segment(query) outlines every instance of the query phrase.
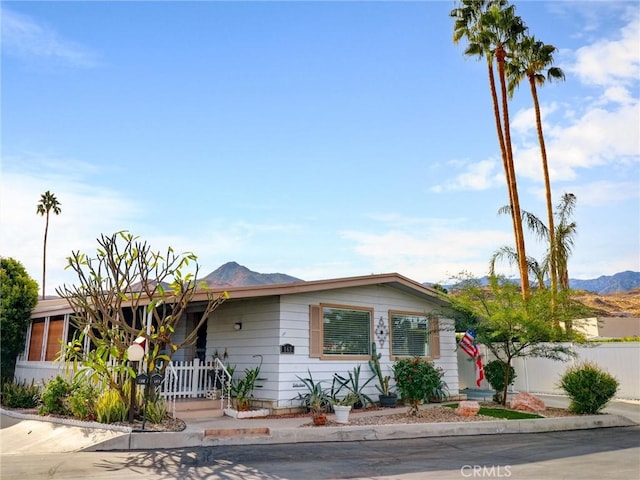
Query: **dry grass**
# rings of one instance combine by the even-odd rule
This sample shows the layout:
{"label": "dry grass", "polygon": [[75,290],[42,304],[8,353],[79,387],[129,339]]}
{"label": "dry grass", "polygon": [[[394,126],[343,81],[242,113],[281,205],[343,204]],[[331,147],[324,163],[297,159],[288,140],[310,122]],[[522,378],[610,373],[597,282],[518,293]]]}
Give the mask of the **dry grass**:
{"label": "dry grass", "polygon": [[640,287],[632,290],[603,295],[596,294],[589,292],[582,292],[576,295],[576,299],[585,305],[593,309],[596,316],[601,317],[608,317],[625,316],[640,317]]}

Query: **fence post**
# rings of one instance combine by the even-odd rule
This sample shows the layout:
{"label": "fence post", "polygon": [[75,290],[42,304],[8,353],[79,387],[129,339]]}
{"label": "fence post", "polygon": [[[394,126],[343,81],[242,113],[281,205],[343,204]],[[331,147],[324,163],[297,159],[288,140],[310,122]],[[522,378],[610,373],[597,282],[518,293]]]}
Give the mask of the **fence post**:
{"label": "fence post", "polygon": [[192,362],[191,375],[192,373],[191,382],[191,386],[190,397],[193,398],[197,397],[198,383],[198,374],[200,363],[200,359],[194,359]]}

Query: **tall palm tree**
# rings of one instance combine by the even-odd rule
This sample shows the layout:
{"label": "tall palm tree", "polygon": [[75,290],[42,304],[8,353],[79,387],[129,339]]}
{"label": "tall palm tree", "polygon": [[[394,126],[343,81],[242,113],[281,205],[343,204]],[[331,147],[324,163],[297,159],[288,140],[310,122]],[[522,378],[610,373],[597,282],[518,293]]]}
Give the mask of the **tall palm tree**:
{"label": "tall palm tree", "polygon": [[559,288],[563,291],[567,291],[569,287],[568,259],[571,255],[574,243],[574,238],[577,232],[577,223],[571,219],[576,203],[577,199],[575,195],[571,193],[565,193],[557,207],[555,214],[557,218],[555,236],[555,242],[554,246],[555,253],[557,274],[559,283]]}
{"label": "tall palm tree", "polygon": [[[554,296],[558,289],[556,249],[552,247],[556,244],[555,237],[554,215],[546,149],[545,145],[537,90],[537,86],[542,86],[548,80],[565,80],[564,71],[558,67],[553,67],[553,55],[557,50],[553,45],[545,44],[531,36],[523,38],[507,66],[507,73],[509,77],[509,95],[513,96],[515,89],[524,78],[528,78],[534,105],[538,140],[540,145],[546,201],[550,251],[550,269],[551,289]],[[546,75],[542,72],[546,69]]]}
{"label": "tall palm tree", "polygon": [[43,249],[43,267],[42,290],[42,300],[45,296],[46,266],[46,258],[47,242],[49,222],[50,213],[52,210],[55,215],[59,215],[61,212],[61,203],[57,200],[56,196],[48,191],[46,191],[41,197],[37,207],[37,214],[45,216],[46,220],[45,227]]}
{"label": "tall palm tree", "polygon": [[[464,54],[487,58],[489,79],[497,132],[509,196],[518,263],[521,280],[521,289],[523,297],[527,299],[529,290],[528,267],[526,261],[525,243],[520,212],[520,208],[511,141],[505,67],[505,61],[509,50],[513,49],[526,29],[521,18],[515,15],[515,7],[509,6],[506,0],[461,0],[459,7],[451,11],[450,16],[455,18],[453,39],[455,44],[464,37],[469,42]],[[500,102],[498,98],[493,69],[494,57],[498,67],[498,73],[501,89],[502,119],[500,115]]]}

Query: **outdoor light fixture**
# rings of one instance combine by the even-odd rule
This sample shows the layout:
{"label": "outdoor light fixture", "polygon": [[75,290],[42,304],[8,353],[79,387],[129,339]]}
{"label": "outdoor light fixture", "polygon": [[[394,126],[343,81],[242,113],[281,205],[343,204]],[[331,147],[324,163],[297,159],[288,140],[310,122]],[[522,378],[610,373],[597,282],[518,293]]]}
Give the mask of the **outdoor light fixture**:
{"label": "outdoor light fixture", "polygon": [[[138,367],[138,363],[144,358],[146,339],[143,337],[138,337],[127,349],[127,358],[132,364],[133,371],[137,373]],[[136,393],[136,377],[131,377],[130,400],[128,420],[131,425],[134,420],[134,409]]]}
{"label": "outdoor light fixture", "polygon": [[238,322],[234,323],[234,327],[233,325],[234,330],[241,330],[242,328],[242,324],[241,322]]}

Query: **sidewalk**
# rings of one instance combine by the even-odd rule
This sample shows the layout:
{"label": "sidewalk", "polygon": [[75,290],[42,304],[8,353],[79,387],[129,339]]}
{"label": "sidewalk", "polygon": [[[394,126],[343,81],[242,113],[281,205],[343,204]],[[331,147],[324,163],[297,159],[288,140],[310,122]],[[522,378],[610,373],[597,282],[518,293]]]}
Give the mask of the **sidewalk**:
{"label": "sidewalk", "polygon": [[[134,450],[199,447],[204,446],[377,440],[445,436],[526,433],[627,426],[640,424],[640,402],[612,401],[605,409],[605,415],[554,418],[531,420],[501,420],[477,422],[459,422],[376,425],[360,426],[353,425],[318,427],[300,427],[311,422],[309,417],[274,419],[259,418],[243,419],[220,417],[204,421],[189,420],[185,430],[180,432],[134,432],[126,428],[114,428],[100,424],[77,422],[54,423],[2,410],[2,429],[0,433],[0,443],[2,454],[18,454],[36,449],[40,452],[119,450]],[[538,395],[550,407],[566,407],[569,402],[565,396]],[[466,391],[470,400],[490,399],[493,392]],[[360,413],[357,415],[387,415],[401,412],[405,407]],[[426,405],[422,408],[430,408],[434,405]]]}

